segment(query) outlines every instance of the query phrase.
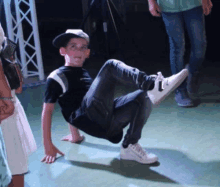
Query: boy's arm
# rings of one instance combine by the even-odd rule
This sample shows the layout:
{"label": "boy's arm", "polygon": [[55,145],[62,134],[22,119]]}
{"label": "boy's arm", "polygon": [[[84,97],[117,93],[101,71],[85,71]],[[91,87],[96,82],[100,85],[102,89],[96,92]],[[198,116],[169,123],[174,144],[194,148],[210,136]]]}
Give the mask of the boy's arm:
{"label": "boy's arm", "polygon": [[152,15],[153,16],[160,17],[161,15],[161,10],[157,2],[155,1],[157,0],[148,0],[149,10]]}
{"label": "boy's arm", "polygon": [[60,155],[64,156],[64,153],[63,153],[54,146],[52,142],[51,133],[51,131],[52,115],[54,108],[55,104],[53,103],[44,103],[43,107],[42,116],[42,126],[43,142],[45,151],[45,155],[41,161],[47,163],[52,163],[55,161],[57,153],[62,154]]}

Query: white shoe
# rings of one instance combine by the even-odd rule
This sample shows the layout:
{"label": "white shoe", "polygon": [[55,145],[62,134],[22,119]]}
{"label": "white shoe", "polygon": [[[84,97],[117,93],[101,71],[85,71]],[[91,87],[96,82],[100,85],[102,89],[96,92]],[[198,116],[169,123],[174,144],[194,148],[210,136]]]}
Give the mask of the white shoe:
{"label": "white shoe", "polygon": [[120,158],[124,160],[131,160],[136,161],[143,164],[150,164],[154,163],[158,161],[158,157],[155,155],[151,153],[147,154],[143,149],[138,143],[134,144],[128,144],[130,145],[126,148],[122,148],[124,147],[122,145],[121,148]]}
{"label": "white shoe", "polygon": [[165,79],[161,73],[162,72],[158,72],[158,75],[155,81],[155,85],[153,90],[147,91],[149,97],[151,101],[154,105],[158,105],[160,102],[180,85],[188,75],[188,71],[187,69],[183,69],[183,70],[176,74],[166,78]]}

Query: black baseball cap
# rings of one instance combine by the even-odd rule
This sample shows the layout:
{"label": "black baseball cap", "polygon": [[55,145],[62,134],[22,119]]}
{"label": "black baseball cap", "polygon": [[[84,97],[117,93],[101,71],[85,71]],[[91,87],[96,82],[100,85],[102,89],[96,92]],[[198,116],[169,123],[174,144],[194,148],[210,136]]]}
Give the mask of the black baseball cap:
{"label": "black baseball cap", "polygon": [[67,30],[66,31],[66,32],[61,34],[56,37],[55,38],[52,43],[53,43],[53,45],[57,48],[63,47],[68,40],[72,38],[81,38],[85,39],[88,43],[88,45],[90,40],[89,37],[83,30],[79,29],[69,29]]}

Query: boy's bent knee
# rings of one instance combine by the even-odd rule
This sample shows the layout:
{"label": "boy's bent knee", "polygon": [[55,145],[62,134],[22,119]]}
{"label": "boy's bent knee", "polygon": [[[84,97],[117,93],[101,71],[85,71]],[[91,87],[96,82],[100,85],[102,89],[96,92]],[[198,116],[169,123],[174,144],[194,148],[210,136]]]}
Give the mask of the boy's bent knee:
{"label": "boy's bent knee", "polygon": [[114,66],[118,63],[124,63],[122,61],[114,59],[110,59],[106,61],[104,65],[105,66]]}

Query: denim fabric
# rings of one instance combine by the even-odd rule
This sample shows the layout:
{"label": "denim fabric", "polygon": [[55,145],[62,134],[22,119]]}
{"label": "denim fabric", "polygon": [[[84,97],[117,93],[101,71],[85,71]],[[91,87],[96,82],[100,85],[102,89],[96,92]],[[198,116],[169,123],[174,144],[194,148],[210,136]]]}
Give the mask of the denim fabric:
{"label": "denim fabric", "polygon": [[[151,102],[148,97],[146,91],[140,90],[139,87],[142,84],[139,82],[140,78],[139,75],[140,71],[136,68],[128,66],[122,62],[117,60],[108,60],[101,69],[84,98],[83,101],[84,109],[88,117],[97,124],[101,125],[102,129],[107,129],[106,133],[107,139],[114,143],[118,143],[121,139],[122,135],[118,136],[116,135],[122,134],[123,128],[129,124],[130,124],[129,129],[125,137],[126,144],[135,143],[140,139],[143,126],[146,122],[150,114],[151,110]],[[116,84],[118,82],[127,85],[131,85],[137,88],[137,90],[124,96],[114,99]],[[152,81],[149,81],[149,84],[152,84]],[[114,136],[116,138],[114,141]]]}
{"label": "denim fabric", "polygon": [[[189,36],[191,47],[190,51],[189,68],[190,73],[194,73],[200,69],[205,57],[206,47],[207,45],[205,29],[205,22],[203,12],[203,10],[201,6],[188,10],[177,13],[173,13],[163,12],[162,17],[165,24],[166,30],[169,37],[170,49],[170,58],[171,70],[173,74],[175,74],[182,70],[185,66],[184,58],[185,48],[185,41],[184,30],[185,28]],[[186,88],[186,81],[184,81],[179,88]]]}

